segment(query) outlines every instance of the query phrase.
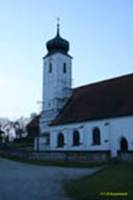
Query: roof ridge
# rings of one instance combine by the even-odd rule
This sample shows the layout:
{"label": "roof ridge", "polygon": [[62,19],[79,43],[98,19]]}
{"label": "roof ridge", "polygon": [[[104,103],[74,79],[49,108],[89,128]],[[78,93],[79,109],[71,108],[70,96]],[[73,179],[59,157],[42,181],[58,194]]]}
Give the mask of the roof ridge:
{"label": "roof ridge", "polygon": [[71,99],[68,103],[63,109],[61,113],[54,119],[51,125],[59,125],[79,122],[83,121],[104,119],[117,117],[120,116],[126,116],[133,115],[133,73],[126,75],[106,80],[83,86],[73,89],[73,93]]}
{"label": "roof ridge", "polygon": [[100,81],[90,83],[85,85],[83,85],[73,88],[73,90],[78,90],[76,89],[84,88],[89,86],[96,85],[102,83],[110,82],[113,81],[126,78],[130,76],[133,76],[133,73],[128,73],[130,74],[125,74],[120,76],[114,77],[108,79],[102,80],[98,80]]}

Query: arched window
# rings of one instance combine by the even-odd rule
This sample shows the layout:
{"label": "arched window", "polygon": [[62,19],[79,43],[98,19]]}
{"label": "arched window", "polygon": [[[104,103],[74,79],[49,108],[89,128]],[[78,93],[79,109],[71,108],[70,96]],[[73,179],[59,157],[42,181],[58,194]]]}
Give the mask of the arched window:
{"label": "arched window", "polygon": [[50,61],[49,66],[49,73],[52,73],[52,63]]}
{"label": "arched window", "polygon": [[100,139],[101,141],[100,136],[100,132],[99,128],[94,128],[93,131],[92,139],[93,141],[93,145],[100,145],[101,142]]}
{"label": "arched window", "polygon": [[64,63],[63,66],[63,72],[66,73],[66,63]]}
{"label": "arched window", "polygon": [[74,131],[73,134],[73,146],[79,146],[80,144],[80,135],[78,131]]}
{"label": "arched window", "polygon": [[64,145],[64,135],[61,133],[59,133],[57,137],[57,147],[63,147]]}
{"label": "arched window", "polygon": [[120,150],[123,151],[123,152],[128,151],[128,142],[126,138],[122,137],[120,141]]}

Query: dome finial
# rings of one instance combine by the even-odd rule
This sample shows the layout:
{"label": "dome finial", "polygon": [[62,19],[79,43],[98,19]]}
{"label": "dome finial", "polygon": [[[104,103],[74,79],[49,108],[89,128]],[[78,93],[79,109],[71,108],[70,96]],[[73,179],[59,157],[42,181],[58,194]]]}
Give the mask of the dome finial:
{"label": "dome finial", "polygon": [[58,16],[57,21],[57,36],[61,35],[60,34],[60,18]]}
{"label": "dome finial", "polygon": [[57,22],[57,35],[52,39],[48,41],[46,45],[47,47],[48,53],[59,52],[63,52],[61,53],[67,54],[67,53],[69,50],[69,42],[61,37],[60,34],[60,18],[56,18]]}

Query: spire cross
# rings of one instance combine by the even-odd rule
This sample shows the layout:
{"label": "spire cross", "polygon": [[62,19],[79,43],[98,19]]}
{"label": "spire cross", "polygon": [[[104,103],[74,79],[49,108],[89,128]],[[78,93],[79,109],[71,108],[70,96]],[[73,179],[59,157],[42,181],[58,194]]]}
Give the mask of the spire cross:
{"label": "spire cross", "polygon": [[58,16],[57,21],[57,34],[59,37],[60,27],[60,18]]}
{"label": "spire cross", "polygon": [[57,17],[57,25],[59,28],[60,24],[60,19],[61,18]]}

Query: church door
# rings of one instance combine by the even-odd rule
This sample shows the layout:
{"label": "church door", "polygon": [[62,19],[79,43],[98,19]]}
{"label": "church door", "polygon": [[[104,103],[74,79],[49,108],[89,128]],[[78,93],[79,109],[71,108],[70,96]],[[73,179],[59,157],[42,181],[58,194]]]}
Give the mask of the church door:
{"label": "church door", "polygon": [[127,151],[128,151],[128,140],[127,142],[126,138],[122,137],[124,138],[121,138],[120,145],[120,150],[124,152]]}

